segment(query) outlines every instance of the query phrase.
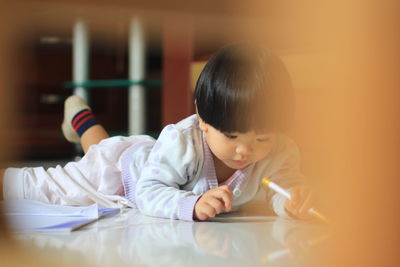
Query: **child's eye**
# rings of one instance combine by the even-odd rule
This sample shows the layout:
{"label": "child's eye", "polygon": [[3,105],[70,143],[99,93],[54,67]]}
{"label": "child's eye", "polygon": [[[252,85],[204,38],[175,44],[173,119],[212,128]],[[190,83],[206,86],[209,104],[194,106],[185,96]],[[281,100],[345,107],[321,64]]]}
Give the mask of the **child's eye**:
{"label": "child's eye", "polygon": [[230,139],[234,139],[238,137],[236,135],[232,135],[227,133],[224,133],[225,136]]}
{"label": "child's eye", "polygon": [[266,142],[270,141],[270,138],[258,138],[257,141],[262,142]]}

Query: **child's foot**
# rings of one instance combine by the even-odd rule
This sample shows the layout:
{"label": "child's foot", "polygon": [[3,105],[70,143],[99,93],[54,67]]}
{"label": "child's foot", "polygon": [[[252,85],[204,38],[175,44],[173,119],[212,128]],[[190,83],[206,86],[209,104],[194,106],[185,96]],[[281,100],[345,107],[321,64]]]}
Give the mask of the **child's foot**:
{"label": "child's foot", "polygon": [[83,99],[78,96],[74,95],[72,95],[65,100],[64,105],[64,119],[62,125],[62,131],[64,136],[69,142],[76,143],[80,143],[80,137],[75,129],[74,130],[73,124],[73,120],[76,116],[79,113],[84,110],[90,110],[89,106],[87,106],[87,105]]}

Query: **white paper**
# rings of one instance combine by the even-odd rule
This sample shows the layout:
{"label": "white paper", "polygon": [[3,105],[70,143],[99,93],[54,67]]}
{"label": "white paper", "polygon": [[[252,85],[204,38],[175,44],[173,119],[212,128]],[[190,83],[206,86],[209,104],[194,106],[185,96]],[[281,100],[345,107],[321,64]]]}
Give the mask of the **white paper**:
{"label": "white paper", "polygon": [[96,220],[101,217],[118,213],[120,209],[114,208],[104,208],[96,204],[81,207],[71,206],[52,205],[30,200],[8,200],[3,202],[6,217],[11,229],[19,231],[71,231]]}
{"label": "white paper", "polygon": [[97,218],[99,217],[98,210],[98,204],[94,204],[89,206],[67,206],[46,204],[41,202],[29,200],[9,200],[4,202],[5,214],[15,216],[21,215],[42,216],[49,216],[80,217]]}

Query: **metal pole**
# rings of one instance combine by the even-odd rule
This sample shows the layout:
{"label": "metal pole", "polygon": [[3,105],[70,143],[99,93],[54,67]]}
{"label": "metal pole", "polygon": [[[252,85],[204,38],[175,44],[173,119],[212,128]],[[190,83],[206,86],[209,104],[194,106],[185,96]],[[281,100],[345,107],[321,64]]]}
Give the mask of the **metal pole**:
{"label": "metal pole", "polygon": [[[88,62],[89,58],[89,36],[87,23],[82,20],[83,19],[78,19],[75,24],[73,28],[73,81],[76,83],[80,83],[84,82],[88,80],[89,72],[89,66]],[[80,87],[74,88],[74,94],[78,95],[88,102],[89,98],[89,94],[87,89]]]}
{"label": "metal pole", "polygon": [[[129,34],[129,80],[144,80],[145,76],[145,39],[142,25],[139,18],[135,17],[131,20]],[[130,135],[145,133],[145,93],[145,89],[143,85],[132,85],[129,89],[129,97],[128,102],[129,108],[128,121],[129,119],[128,130]]]}

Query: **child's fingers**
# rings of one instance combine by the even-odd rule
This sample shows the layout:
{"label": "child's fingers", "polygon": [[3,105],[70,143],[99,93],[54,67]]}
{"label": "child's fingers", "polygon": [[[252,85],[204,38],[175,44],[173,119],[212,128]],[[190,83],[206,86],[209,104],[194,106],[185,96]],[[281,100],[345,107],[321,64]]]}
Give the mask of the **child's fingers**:
{"label": "child's fingers", "polygon": [[213,217],[217,214],[217,212],[214,207],[207,203],[205,203],[202,209],[202,213],[206,215],[207,215],[208,218]]}
{"label": "child's fingers", "polygon": [[286,201],[285,204],[285,206],[286,210],[290,212],[293,216],[298,217],[298,210],[299,206],[298,206],[300,199],[299,194],[299,190],[295,189],[291,191],[291,199]]}
{"label": "child's fingers", "polygon": [[208,213],[212,214],[208,211],[209,208],[205,206],[203,206],[199,211],[197,215],[197,219],[201,221],[205,221],[206,220],[210,217]]}
{"label": "child's fingers", "polygon": [[197,207],[197,209],[195,211],[196,219],[202,221],[206,220],[207,218],[208,220],[208,217],[206,213],[204,211],[204,205],[199,206],[201,207]]}
{"label": "child's fingers", "polygon": [[291,200],[287,200],[285,203],[285,209],[289,212],[292,217],[300,219],[310,219],[311,215],[307,211],[313,206],[315,199],[314,194],[313,194],[311,189],[307,187],[303,186],[298,186],[300,187],[296,187],[292,188],[291,192]]}
{"label": "child's fingers", "polygon": [[201,212],[198,212],[198,214],[196,214],[197,219],[201,221],[207,220],[208,218],[208,217],[205,213]]}
{"label": "child's fingers", "polygon": [[289,193],[291,194],[291,199],[286,200],[285,203],[285,208],[289,213],[295,217],[297,217],[296,210],[296,202],[298,198],[297,194],[297,190],[293,190]]}
{"label": "child's fingers", "polygon": [[214,196],[220,199],[224,202],[225,209],[226,211],[230,211],[232,206],[232,196],[233,196],[231,191],[230,190],[222,189],[221,187],[221,190],[216,190],[213,195]]}
{"label": "child's fingers", "polygon": [[221,186],[218,188],[226,191],[231,194],[232,194],[232,191],[228,185],[225,185]]}
{"label": "child's fingers", "polygon": [[299,209],[299,212],[302,213],[307,213],[308,211],[308,209],[312,207],[313,199],[313,198],[312,194],[308,194],[304,196],[304,201],[302,201],[301,206]]}
{"label": "child's fingers", "polygon": [[218,214],[222,211],[224,210],[224,205],[220,199],[216,198],[210,198],[207,202],[207,204],[214,208],[217,214]]}
{"label": "child's fingers", "polygon": [[285,203],[285,208],[286,210],[292,217],[297,218],[298,218],[298,212],[294,205],[293,206],[293,202],[291,200],[287,200]]}
{"label": "child's fingers", "polygon": [[297,188],[293,189],[290,193],[291,197],[290,201],[291,203],[291,205],[296,206],[298,204],[300,197],[300,193],[298,189],[299,188]]}
{"label": "child's fingers", "polygon": [[229,186],[225,185],[223,186],[218,187],[218,189],[223,191],[227,193],[230,199],[234,198],[233,197],[233,195],[232,191]]}

